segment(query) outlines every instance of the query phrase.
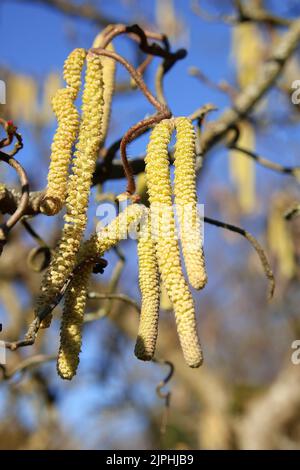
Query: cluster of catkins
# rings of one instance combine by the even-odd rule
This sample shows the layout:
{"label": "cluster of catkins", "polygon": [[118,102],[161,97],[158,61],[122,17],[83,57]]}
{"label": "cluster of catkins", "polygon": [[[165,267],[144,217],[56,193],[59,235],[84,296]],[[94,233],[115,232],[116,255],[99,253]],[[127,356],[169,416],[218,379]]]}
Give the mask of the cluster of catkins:
{"label": "cluster of catkins", "polygon": [[[202,361],[202,354],[197,333],[194,304],[190,290],[182,271],[178,238],[173,208],[168,147],[173,131],[178,133],[174,157],[175,172],[174,191],[176,210],[180,231],[181,247],[190,284],[198,290],[205,286],[206,278],[199,218],[197,208],[195,165],[195,134],[191,121],[183,117],[164,120],[155,126],[150,137],[146,159],[146,174],[150,208],[138,203],[131,203],[107,226],[87,240],[83,241],[87,220],[87,211],[92,180],[97,159],[107,131],[114,84],[115,61],[76,48],[66,60],[64,68],[66,87],[58,91],[53,100],[53,108],[58,120],[58,127],[53,141],[47,189],[41,205],[42,212],[49,215],[57,214],[64,205],[66,209],[62,234],[42,281],[41,292],[37,301],[36,314],[40,316],[55,300],[70,279],[65,295],[57,369],[60,376],[65,379],[70,379],[76,374],[82,342],[81,336],[89,279],[97,259],[127,236],[132,224],[139,224],[138,246],[139,278],[142,300],[139,331],[135,349],[136,356],[143,360],[150,360],[154,354],[157,336],[161,279],[165,287],[174,309],[179,337],[186,362],[192,367],[198,367]],[[86,62],[85,81],[82,98],[82,112],[80,116],[74,104],[80,90],[82,70]],[[99,34],[94,43],[93,47],[100,47],[103,37]],[[52,318],[48,314],[41,326],[48,327]]]}

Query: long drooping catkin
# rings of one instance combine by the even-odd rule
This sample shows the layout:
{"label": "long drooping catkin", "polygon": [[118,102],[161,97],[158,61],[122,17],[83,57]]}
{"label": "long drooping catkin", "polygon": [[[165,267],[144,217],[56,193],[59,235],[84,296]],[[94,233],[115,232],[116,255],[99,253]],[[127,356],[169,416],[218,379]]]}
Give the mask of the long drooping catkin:
{"label": "long drooping catkin", "polygon": [[[103,78],[104,90],[103,95],[104,103],[103,114],[102,127],[102,131],[103,137],[102,144],[103,146],[107,134],[110,120],[111,112],[111,106],[115,85],[115,81],[116,63],[114,59],[102,56],[103,74]],[[96,37],[93,43],[93,48],[101,47],[105,36],[103,32],[100,32]],[[114,47],[112,43],[109,43],[106,49],[110,51],[114,52]]]}
{"label": "long drooping catkin", "polygon": [[138,335],[135,348],[135,355],[142,360],[151,360],[154,354],[155,350],[158,331],[159,307],[160,301],[160,283],[157,259],[155,245],[151,232],[151,223],[148,211],[146,211],[147,217],[145,223],[141,224],[138,241],[139,277],[139,282],[141,293],[141,310]]}
{"label": "long drooping catkin", "polygon": [[82,109],[82,119],[79,132],[79,137],[72,170],[73,174],[69,177],[66,205],[67,211],[62,236],[49,267],[42,282],[42,291],[38,302],[37,311],[54,298],[60,290],[73,270],[76,262],[76,257],[85,228],[87,219],[86,215],[92,178],[102,137],[101,131],[103,102],[102,64],[100,58],[95,55],[88,55]]}
{"label": "long drooping catkin", "polygon": [[198,337],[194,305],[192,297],[182,272],[178,242],[175,231],[175,223],[172,205],[169,165],[168,147],[173,129],[173,120],[163,120],[153,129],[147,149],[146,162],[146,171],[151,212],[151,220],[158,230],[156,236],[157,240],[156,247],[158,263],[162,278],[174,307],[178,333],[186,362],[191,367],[198,367],[202,362],[202,353]]}
{"label": "long drooping catkin", "polygon": [[203,249],[202,245],[203,241],[201,236],[200,223],[197,204],[196,179],[195,162],[196,158],[195,145],[195,132],[192,122],[187,118],[183,117],[175,118],[175,124],[177,135],[174,158],[175,170],[175,176],[174,187],[176,210],[180,228],[180,235],[182,250],[189,280],[192,286],[197,289],[201,289],[205,286],[207,279]]}
{"label": "long drooping catkin", "polygon": [[63,313],[60,334],[60,345],[57,363],[57,370],[59,375],[64,379],[71,380],[76,373],[79,363],[79,355],[81,350],[82,340],[82,326],[84,315],[89,280],[92,269],[92,264],[86,263],[75,275],[66,293]]}
{"label": "long drooping catkin", "polygon": [[51,148],[50,164],[49,168],[47,189],[41,205],[41,211],[49,215],[53,215],[59,212],[65,202],[67,189],[67,185],[68,171],[72,153],[72,149],[77,137],[79,125],[79,114],[74,104],[81,86],[81,74],[86,55],[85,49],[75,49],[70,54],[64,64],[64,77],[67,87],[57,91],[52,101],[53,110],[57,118],[58,124],[57,130],[54,136]]}
{"label": "long drooping catkin", "polygon": [[78,266],[75,271],[74,277],[66,294],[63,316],[61,327],[61,339],[57,365],[57,369],[59,374],[62,378],[70,380],[76,373],[79,362],[79,356],[82,341],[81,336],[81,332],[85,308],[88,283],[91,272],[96,259],[101,256],[108,250],[117,244],[123,239],[126,238],[131,225],[138,222],[142,217],[144,209],[142,205],[134,204],[129,206],[112,221],[109,225],[93,236],[83,244],[78,254]]}

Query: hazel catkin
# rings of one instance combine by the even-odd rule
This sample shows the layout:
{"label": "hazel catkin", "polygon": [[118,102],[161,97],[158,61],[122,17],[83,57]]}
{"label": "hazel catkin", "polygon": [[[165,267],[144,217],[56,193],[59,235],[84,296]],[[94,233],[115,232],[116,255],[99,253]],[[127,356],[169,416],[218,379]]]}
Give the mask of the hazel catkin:
{"label": "hazel catkin", "polygon": [[144,207],[138,204],[134,204],[129,206],[114,219],[109,225],[93,236],[83,244],[78,254],[77,263],[77,267],[74,272],[74,276],[66,293],[60,336],[60,345],[57,364],[57,369],[60,376],[64,379],[71,380],[76,373],[79,362],[79,354],[81,349],[82,337],[81,333],[86,303],[88,284],[93,265],[96,259],[102,256],[108,250],[117,244],[123,239],[126,238],[132,224],[137,222],[142,218]]}
{"label": "hazel catkin", "polygon": [[60,345],[57,362],[57,371],[61,378],[71,380],[76,373],[79,362],[79,355],[81,350],[82,340],[82,331],[81,333],[88,287],[88,283],[92,268],[90,264],[86,263],[74,276],[66,293],[60,332]]}
{"label": "hazel catkin", "polygon": [[183,255],[189,280],[192,286],[196,289],[201,289],[205,286],[207,279],[203,249],[202,245],[203,241],[201,235],[200,219],[198,213],[196,183],[196,174],[195,165],[196,161],[195,140],[195,132],[192,122],[187,118],[183,117],[175,118],[175,125],[177,133],[176,144],[174,156],[175,174],[174,188],[176,209],[180,230],[180,237]]}
{"label": "hazel catkin", "polygon": [[[92,54],[87,56],[87,67],[85,77],[85,84],[82,101],[82,118],[79,133],[79,139],[77,145],[72,169],[73,173],[69,178],[66,205],[67,211],[65,217],[65,223],[60,241],[42,281],[41,294],[38,300],[37,312],[57,295],[73,270],[76,262],[76,257],[85,228],[87,219],[86,215],[89,199],[90,188],[100,145],[102,137],[101,130],[103,103],[102,63],[99,57]],[[49,324],[49,319],[44,325]]]}
{"label": "hazel catkin", "polygon": [[72,51],[66,60],[64,66],[64,78],[67,84],[66,88],[58,90],[52,100],[52,106],[58,122],[57,130],[54,136],[51,148],[50,164],[47,178],[48,180],[46,192],[40,206],[41,211],[48,215],[53,215],[59,212],[65,202],[67,189],[67,185],[68,171],[72,153],[72,149],[77,137],[79,125],[79,114],[74,102],[77,97],[81,84],[81,74],[86,55],[86,50],[78,48]]}
{"label": "hazel catkin", "polygon": [[152,239],[151,228],[151,222],[149,216],[149,210],[145,212],[147,216],[145,221],[141,223],[141,227],[139,232],[138,245],[139,277],[139,283],[141,294],[141,309],[138,334],[135,349],[135,354],[138,359],[145,360],[151,360],[154,354],[155,350],[158,331],[159,307],[160,301],[160,283],[157,259],[154,240]]}
{"label": "hazel catkin", "polygon": [[192,297],[182,272],[178,242],[175,229],[175,221],[172,206],[172,195],[170,178],[168,148],[174,125],[173,120],[164,120],[155,126],[151,134],[147,150],[146,161],[146,171],[151,212],[151,222],[155,218],[155,223],[158,228],[156,243],[156,249],[159,269],[166,289],[174,308],[178,334],[185,359],[189,367],[198,367],[202,362],[202,353],[198,337],[194,305]]}
{"label": "hazel catkin", "polygon": [[[111,112],[111,107],[112,99],[115,87],[115,82],[116,64],[115,60],[108,57],[103,56],[101,60],[102,60],[103,70],[103,85],[104,89],[103,93],[104,105],[103,110],[102,131],[103,137],[102,144],[103,146],[107,134],[110,120]],[[100,32],[96,37],[93,43],[93,48],[101,47],[105,36],[103,32]],[[114,52],[114,47],[112,43],[109,43],[106,48],[108,50]]]}

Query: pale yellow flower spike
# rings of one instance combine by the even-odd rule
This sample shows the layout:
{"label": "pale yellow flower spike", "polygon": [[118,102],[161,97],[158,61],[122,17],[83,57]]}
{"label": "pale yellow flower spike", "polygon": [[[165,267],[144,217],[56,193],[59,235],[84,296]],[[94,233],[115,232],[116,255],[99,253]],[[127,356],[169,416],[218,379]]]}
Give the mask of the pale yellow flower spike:
{"label": "pale yellow flower spike", "polygon": [[198,338],[194,304],[191,294],[182,272],[178,242],[175,231],[175,223],[172,205],[169,165],[168,147],[173,129],[173,120],[164,120],[155,126],[150,138],[147,150],[146,163],[146,170],[151,211],[151,221],[158,229],[156,248],[159,268],[167,291],[174,308],[178,333],[186,362],[191,367],[199,367],[202,362],[202,353]]}
{"label": "pale yellow flower spike", "polygon": [[75,275],[66,294],[61,330],[61,339],[57,365],[57,369],[60,376],[64,379],[71,380],[76,373],[79,362],[79,354],[81,349],[82,339],[81,331],[86,303],[86,299],[89,279],[92,269],[94,263],[89,261],[102,256],[108,250],[119,243],[123,239],[127,237],[131,224],[136,223],[141,219],[144,209],[142,205],[134,204],[129,206],[112,221],[109,225],[93,236],[83,244],[78,255],[78,263],[83,265],[75,271]]}
{"label": "pale yellow flower spike", "polygon": [[160,303],[160,283],[157,259],[155,245],[151,235],[151,222],[148,215],[146,222],[141,224],[138,241],[139,277],[139,282],[142,299],[140,319],[138,335],[135,350],[135,354],[138,359],[145,360],[151,360],[154,354],[155,350],[158,331],[159,307]]}
{"label": "pale yellow flower spike", "polygon": [[81,74],[86,55],[85,49],[75,49],[70,54],[64,64],[64,78],[67,84],[66,88],[57,91],[52,101],[53,110],[57,118],[58,124],[57,130],[54,136],[51,148],[50,164],[48,175],[48,183],[46,193],[41,204],[41,211],[49,215],[53,215],[59,212],[65,202],[67,189],[68,170],[72,153],[72,149],[77,137],[79,125],[79,114],[74,102],[77,97],[81,84]]}
{"label": "pale yellow flower spike", "polygon": [[[103,146],[107,134],[110,120],[111,112],[111,106],[115,85],[116,61],[110,58],[106,57],[102,57],[103,71],[104,94],[103,95],[104,100],[103,119],[102,126],[103,140],[102,144]],[[93,48],[102,47],[102,43],[105,36],[101,31],[96,37],[93,43]],[[113,44],[109,43],[106,49],[113,52],[115,51]]]}
{"label": "pale yellow flower spike", "polygon": [[205,286],[207,279],[203,249],[202,245],[203,241],[201,235],[200,221],[197,204],[196,179],[195,162],[196,164],[195,137],[195,132],[192,122],[187,118],[183,117],[175,118],[175,125],[177,133],[176,145],[174,157],[175,171],[175,178],[174,187],[176,210],[180,228],[180,235],[182,250],[189,280],[192,286],[196,289],[201,289]]}
{"label": "pale yellow flower spike", "polygon": [[82,326],[86,302],[88,283],[92,268],[90,264],[85,264],[75,275],[66,293],[60,335],[60,347],[57,362],[57,371],[61,378],[71,380],[76,373],[79,363],[79,355],[81,350],[82,340]]}
{"label": "pale yellow flower spike", "polygon": [[102,256],[104,252],[105,252],[114,246],[122,240],[127,238],[129,229],[132,224],[139,222],[143,215],[145,210],[145,206],[138,204],[132,204],[126,208],[106,227],[97,233],[91,236],[91,238],[83,243],[78,255],[78,264],[82,263],[86,258],[93,258],[96,256]]}
{"label": "pale yellow flower spike", "polygon": [[[57,295],[73,270],[76,262],[76,257],[85,228],[87,219],[86,215],[89,199],[90,188],[102,137],[101,131],[103,102],[103,92],[102,67],[100,58],[95,55],[88,55],[82,108],[82,119],[79,132],[79,138],[74,158],[73,171],[68,183],[68,196],[66,202],[67,212],[65,216],[65,223],[61,239],[48,269],[42,282],[42,292],[38,302],[37,310],[39,310]],[[49,319],[44,325],[49,327]]]}

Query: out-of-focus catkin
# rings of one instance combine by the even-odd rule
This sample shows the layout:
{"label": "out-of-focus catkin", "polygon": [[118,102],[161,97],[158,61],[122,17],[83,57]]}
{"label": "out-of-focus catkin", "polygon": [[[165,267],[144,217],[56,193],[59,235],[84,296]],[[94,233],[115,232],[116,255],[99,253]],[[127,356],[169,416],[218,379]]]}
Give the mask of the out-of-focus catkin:
{"label": "out-of-focus catkin", "polygon": [[[103,112],[102,129],[103,139],[102,144],[103,146],[108,130],[110,121],[111,111],[111,106],[115,85],[115,81],[116,63],[113,59],[103,56],[101,60],[102,60],[103,70],[103,78],[104,90],[103,94],[104,104]],[[103,32],[100,32],[96,37],[93,43],[93,48],[101,47],[105,36]],[[106,48],[108,50],[114,52],[114,47],[112,43],[109,43]]]}
{"label": "out-of-focus catkin", "polygon": [[88,284],[93,265],[97,258],[101,257],[108,250],[119,243],[122,239],[126,238],[131,225],[138,222],[142,217],[144,209],[142,205],[134,204],[129,206],[114,219],[109,225],[93,236],[83,244],[78,254],[78,266],[75,271],[73,280],[72,280],[65,297],[65,302],[61,327],[61,339],[58,357],[57,368],[59,375],[64,379],[71,380],[76,373],[79,362],[79,357],[82,341],[82,336],[81,332],[85,309]]}
{"label": "out-of-focus catkin", "polygon": [[149,215],[147,210],[147,216],[145,221],[141,224],[138,241],[139,278],[139,284],[141,292],[141,310],[138,334],[135,349],[135,355],[142,360],[151,360],[154,354],[155,350],[158,331],[159,307],[160,301],[160,283],[157,259],[156,254],[155,244],[152,238],[151,229],[151,223]]}
{"label": "out-of-focus catkin", "polygon": [[[66,202],[67,211],[62,236],[49,267],[42,281],[41,294],[38,300],[37,311],[54,298],[61,289],[74,268],[76,261],[76,257],[85,228],[87,219],[86,215],[89,199],[90,188],[100,145],[102,137],[101,128],[102,121],[103,99],[102,65],[99,57],[92,54],[87,56],[87,67],[85,77],[85,86],[83,94],[82,117],[79,133],[79,137],[72,170],[73,172],[68,181],[68,194]],[[50,325],[48,320],[44,326]]]}
{"label": "out-of-focus catkin", "polygon": [[174,187],[176,210],[180,228],[180,235],[182,250],[189,280],[192,286],[196,289],[200,289],[204,287],[207,281],[207,277],[205,269],[205,263],[203,249],[203,241],[201,235],[201,230],[197,202],[196,179],[196,172],[195,165],[196,161],[195,140],[195,132],[192,122],[187,118],[183,117],[175,118],[175,124],[177,135],[174,158],[175,172],[175,178]]}
{"label": "out-of-focus catkin", "polygon": [[86,50],[78,48],[72,51],[66,60],[64,66],[64,78],[68,86],[57,91],[52,101],[53,110],[57,118],[58,124],[57,130],[54,136],[51,148],[50,164],[48,175],[48,183],[46,193],[41,204],[41,211],[49,215],[53,215],[59,212],[65,202],[67,189],[67,185],[68,171],[72,153],[72,149],[77,137],[79,125],[79,114],[74,104],[81,86],[81,75],[86,55]]}
{"label": "out-of-focus catkin", "polygon": [[198,337],[194,305],[192,297],[182,272],[178,242],[175,229],[175,221],[172,206],[171,188],[169,166],[168,147],[174,125],[173,120],[164,120],[155,126],[151,134],[146,157],[146,171],[151,212],[151,220],[155,227],[152,231],[156,237],[156,249],[159,268],[170,299],[173,303],[179,337],[186,362],[191,367],[199,367],[202,362],[202,353]]}

